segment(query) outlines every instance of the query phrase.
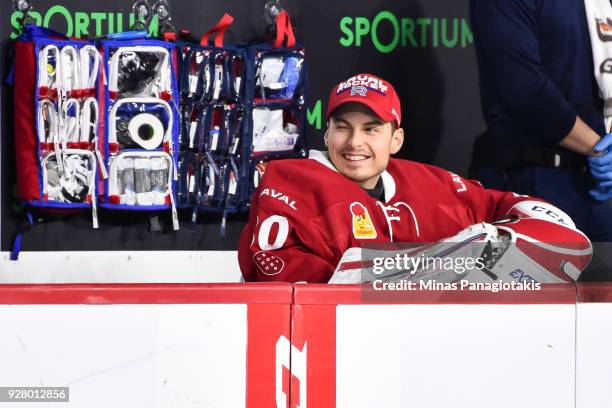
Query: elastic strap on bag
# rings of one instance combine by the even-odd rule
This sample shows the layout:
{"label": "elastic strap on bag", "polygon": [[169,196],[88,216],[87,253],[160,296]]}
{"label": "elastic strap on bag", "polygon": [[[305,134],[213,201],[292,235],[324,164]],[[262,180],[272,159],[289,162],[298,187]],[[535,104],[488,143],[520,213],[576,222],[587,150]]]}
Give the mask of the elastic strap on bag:
{"label": "elastic strap on bag", "polygon": [[27,24],[24,28],[24,32],[26,37],[37,38],[46,38],[64,40],[70,39],[64,34],[54,30],[33,24]]}
{"label": "elastic strap on bag", "polygon": [[26,210],[26,215],[28,223],[22,227],[16,235],[13,243],[13,247],[11,253],[10,260],[17,261],[21,250],[23,234],[34,226],[34,221],[32,215],[29,210]]}
{"label": "elastic strap on bag", "polygon": [[200,41],[200,45],[204,46],[208,45],[209,37],[214,34],[216,34],[214,44],[216,47],[221,48],[224,46],[224,37],[225,33],[234,20],[233,16],[227,13],[225,13],[221,19],[209,30],[201,37]]}
{"label": "elastic strap on bag", "polygon": [[279,13],[276,19],[276,38],[273,44],[273,48],[277,49],[282,47],[283,42],[286,37],[286,48],[292,48],[296,45],[296,41],[294,33],[289,14],[284,10]]}

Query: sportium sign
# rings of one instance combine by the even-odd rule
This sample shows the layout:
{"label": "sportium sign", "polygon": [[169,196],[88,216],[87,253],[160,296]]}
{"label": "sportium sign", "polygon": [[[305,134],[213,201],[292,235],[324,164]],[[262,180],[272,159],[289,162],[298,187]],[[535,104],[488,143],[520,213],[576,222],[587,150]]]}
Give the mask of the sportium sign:
{"label": "sportium sign", "polygon": [[399,18],[388,11],[381,11],[372,19],[365,17],[353,17],[347,16],[342,18],[339,25],[341,36],[339,41],[342,46],[349,47],[353,46],[360,47],[368,40],[380,53],[390,53],[398,47],[439,47],[452,48],[459,47],[464,48],[473,43],[473,36],[466,18],[432,18],[428,17],[412,18]]}
{"label": "sportium sign", "polygon": [[[48,28],[59,27],[63,27],[62,31],[69,37],[75,37],[80,38],[90,36],[98,37],[104,35],[118,32],[127,31],[135,23],[135,15],[131,13],[111,12],[82,12],[78,11],[74,12],[63,6],[59,5],[55,5],[44,11],[31,11],[30,14],[36,25]],[[20,22],[24,14],[19,11],[14,11],[11,16],[11,24],[13,31],[10,35],[10,39],[15,39],[20,33]],[[157,16],[154,16],[149,27],[149,32],[153,35],[157,35],[158,27],[158,23]]]}

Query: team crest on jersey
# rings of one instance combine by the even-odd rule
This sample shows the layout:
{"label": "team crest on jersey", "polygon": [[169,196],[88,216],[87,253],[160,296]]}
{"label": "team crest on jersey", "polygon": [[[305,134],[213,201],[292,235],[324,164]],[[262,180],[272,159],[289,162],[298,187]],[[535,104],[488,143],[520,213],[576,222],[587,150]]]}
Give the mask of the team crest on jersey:
{"label": "team crest on jersey", "polygon": [[377,233],[373,224],[372,220],[366,207],[362,204],[358,202],[355,202],[350,205],[350,211],[352,215],[352,224],[353,234],[356,239],[374,239],[377,237]]}
{"label": "team crest on jersey", "polygon": [[264,275],[272,276],[280,274],[285,266],[285,262],[280,258],[274,255],[269,254],[264,251],[259,251],[253,255],[253,259],[254,263],[260,270]]}

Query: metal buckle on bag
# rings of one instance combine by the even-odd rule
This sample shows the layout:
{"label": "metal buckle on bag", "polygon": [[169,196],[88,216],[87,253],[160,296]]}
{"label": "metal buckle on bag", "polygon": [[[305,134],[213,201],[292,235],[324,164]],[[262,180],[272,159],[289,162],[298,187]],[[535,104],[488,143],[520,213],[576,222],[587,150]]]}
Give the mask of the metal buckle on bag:
{"label": "metal buckle on bag", "polygon": [[33,9],[32,2],[31,0],[13,0],[12,7],[13,11],[18,11],[22,13],[22,17],[18,21],[18,28],[21,29],[28,24],[35,24],[35,21],[30,13]]}

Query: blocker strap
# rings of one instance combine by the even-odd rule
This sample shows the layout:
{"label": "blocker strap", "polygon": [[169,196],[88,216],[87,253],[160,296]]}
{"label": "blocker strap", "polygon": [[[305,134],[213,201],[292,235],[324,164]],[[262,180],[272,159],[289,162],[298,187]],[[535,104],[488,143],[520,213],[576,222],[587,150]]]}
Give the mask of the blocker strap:
{"label": "blocker strap", "polygon": [[286,37],[286,48],[292,48],[296,45],[296,41],[294,33],[289,14],[284,10],[277,15],[276,21],[276,39],[272,46],[275,48],[281,48],[284,40]]}
{"label": "blocker strap", "polygon": [[201,37],[200,44],[204,46],[208,45],[209,37],[214,34],[216,34],[214,44],[217,48],[222,48],[224,43],[224,36],[226,31],[233,22],[234,20],[233,16],[227,13],[225,13],[221,19],[209,30]]}

